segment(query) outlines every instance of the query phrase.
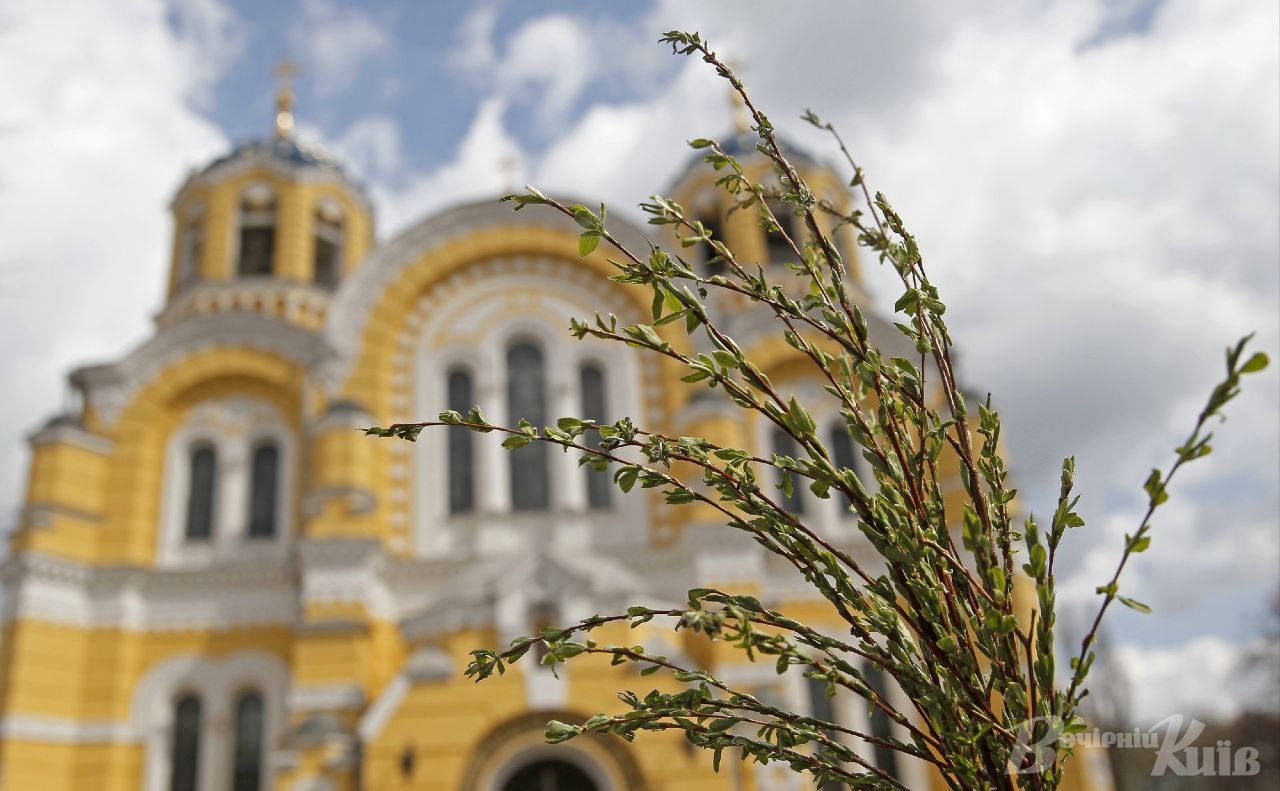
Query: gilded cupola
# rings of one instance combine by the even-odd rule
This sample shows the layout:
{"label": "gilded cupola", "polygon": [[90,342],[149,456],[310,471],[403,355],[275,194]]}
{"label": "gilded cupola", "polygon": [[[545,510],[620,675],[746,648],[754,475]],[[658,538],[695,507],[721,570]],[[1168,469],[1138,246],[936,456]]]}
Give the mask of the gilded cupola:
{"label": "gilded cupola", "polygon": [[321,327],[332,291],[361,263],[373,241],[373,211],[366,192],[348,176],[339,162],[321,148],[295,138],[292,89],[285,82],[278,92],[275,125],[271,135],[241,141],[228,153],[189,175],[172,201],[174,232],[167,305],[159,319],[162,325],[213,312],[250,311],[272,315],[309,328]]}
{"label": "gilded cupola", "polygon": [[[703,161],[705,151],[699,151],[680,174],[669,193],[693,218],[702,222],[715,236],[728,244],[742,263],[781,266],[796,259],[796,254],[781,232],[765,230],[758,210],[730,211],[734,200],[714,182],[724,174]],[[851,199],[847,177],[784,138],[780,138],[781,149],[819,199],[828,201],[842,212],[850,209]],[[732,133],[715,140],[723,151],[738,160],[748,178],[765,186],[770,193],[782,194],[783,188],[774,166],[757,148],[758,136],[740,116]],[[807,236],[795,206],[770,196],[766,201],[779,223],[795,241]],[[851,253],[854,247],[847,225],[835,234],[855,290],[861,292],[862,280],[857,260]],[[829,230],[836,225],[831,217],[820,213],[819,220]]]}

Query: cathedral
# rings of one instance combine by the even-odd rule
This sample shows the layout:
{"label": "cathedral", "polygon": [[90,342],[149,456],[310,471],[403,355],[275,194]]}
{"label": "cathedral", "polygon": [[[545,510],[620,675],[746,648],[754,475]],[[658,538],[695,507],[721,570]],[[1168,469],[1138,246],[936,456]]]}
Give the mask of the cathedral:
{"label": "cathedral", "polygon": [[[0,788],[4,791],[641,791],[802,789],[811,785],[785,767],[726,760],[719,773],[676,732],[645,733],[635,742],[589,736],[551,747],[542,736],[548,719],[577,720],[618,707],[615,692],[673,683],[605,663],[576,662],[556,674],[529,661],[479,685],[463,676],[472,649],[499,646],[542,627],[641,604],[678,606],[690,586],[714,586],[754,593],[795,616],[821,622],[825,608],[793,570],[703,512],[666,507],[649,491],[623,495],[603,476],[540,444],[509,453],[490,437],[456,429],[425,432],[416,443],[365,437],[359,429],[479,406],[496,421],[547,423],[562,415],[622,418],[675,435],[713,436],[763,450],[780,440],[726,401],[681,383],[661,361],[619,346],[569,337],[568,318],[611,312],[627,323],[647,320],[648,292],[611,282],[604,248],[580,258],[575,225],[549,210],[516,212],[492,199],[451,207],[377,244],[371,199],[331,156],[294,138],[289,101],[282,101],[274,134],[245,142],[186,178],[172,199],[172,258],[164,303],[149,339],[114,361],[79,368],[68,376],[73,407],[33,432],[25,505],[3,569],[3,632],[0,636]],[[881,736],[899,727],[853,698],[828,698],[807,680],[654,623],[625,638],[711,668],[720,678],[767,699]],[[697,211],[747,259],[769,263],[782,254],[746,211],[724,218],[708,168],[691,164],[669,193]],[[731,311],[731,333],[772,379],[801,395],[822,392],[769,323],[748,309]],[[834,541],[870,556],[848,512],[803,490],[791,504]],[[914,790],[944,788],[924,764],[863,746],[864,756]],[[848,202],[841,176],[797,151],[796,160],[818,192]],[[1067,787],[1106,789],[1106,773],[1084,761]],[[836,412],[815,415],[852,466]],[[612,219],[614,235],[645,250],[647,231]],[[742,134],[729,144],[749,162],[754,143]],[[878,320],[873,329],[889,345],[897,333]]]}

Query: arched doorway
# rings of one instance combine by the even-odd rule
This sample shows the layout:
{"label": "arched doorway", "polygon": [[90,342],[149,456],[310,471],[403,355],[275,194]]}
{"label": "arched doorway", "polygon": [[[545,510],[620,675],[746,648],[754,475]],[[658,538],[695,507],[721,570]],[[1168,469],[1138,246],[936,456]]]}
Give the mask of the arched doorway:
{"label": "arched doorway", "polygon": [[582,769],[568,762],[557,760],[540,760],[529,764],[518,770],[502,785],[501,791],[599,791],[598,786]]}

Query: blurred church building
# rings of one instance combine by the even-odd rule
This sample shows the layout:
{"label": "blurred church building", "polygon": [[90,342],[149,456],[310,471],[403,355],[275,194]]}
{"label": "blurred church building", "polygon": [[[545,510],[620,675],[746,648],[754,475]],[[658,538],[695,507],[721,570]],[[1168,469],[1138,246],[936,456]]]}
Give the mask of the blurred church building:
{"label": "blurred church building", "polygon": [[[815,622],[831,616],[792,569],[702,511],[666,507],[648,491],[622,495],[604,475],[538,443],[511,454],[489,436],[453,429],[424,432],[416,443],[362,436],[363,427],[432,418],[443,409],[479,405],[492,420],[549,423],[562,414],[610,420],[624,416],[668,434],[712,436],[745,447],[786,452],[785,441],[648,354],[567,334],[569,318],[611,312],[628,324],[649,319],[646,291],[612,282],[604,248],[579,258],[576,227],[549,209],[518,212],[491,199],[446,209],[377,244],[371,199],[332,157],[295,139],[287,93],[273,134],[245,142],[186,178],[172,200],[172,258],[164,303],[149,339],[115,361],[79,368],[68,376],[74,406],[33,432],[25,504],[2,570],[4,631],[0,635],[0,788],[4,791],[426,791],[761,791],[812,787],[784,767],[727,760],[719,773],[675,731],[642,734],[634,744],[603,736],[545,745],[544,723],[618,710],[617,691],[674,684],[602,662],[574,661],[558,676],[528,660],[479,685],[463,676],[472,649],[503,646],[517,635],[642,603],[680,607],[690,586],[714,586],[758,593],[769,605]],[[898,727],[851,697],[826,698],[821,686],[656,623],[618,637],[714,670],[719,677],[762,697],[878,736]],[[692,163],[669,193],[696,211],[746,259],[770,264],[785,255],[746,211],[726,216],[708,167]],[[761,314],[728,309],[729,331],[775,382],[819,404],[822,388]],[[864,558],[873,555],[842,506],[802,491],[791,504],[822,532]],[[913,789],[944,788],[924,765],[863,746],[864,756]],[[849,201],[841,175],[799,152],[796,159],[817,192],[840,204]],[[818,414],[842,464],[860,464],[835,410]],[[647,249],[647,231],[612,218],[612,231],[634,248]],[[726,145],[759,173],[767,168],[743,133]],[[895,344],[892,327],[873,321],[883,343]]]}

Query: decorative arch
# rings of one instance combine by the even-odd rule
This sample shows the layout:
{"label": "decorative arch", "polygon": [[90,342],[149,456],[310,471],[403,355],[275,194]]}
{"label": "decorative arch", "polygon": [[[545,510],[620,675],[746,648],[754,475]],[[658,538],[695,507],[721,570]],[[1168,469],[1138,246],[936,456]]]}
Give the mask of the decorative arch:
{"label": "decorative arch", "polygon": [[[437,413],[448,403],[448,372],[463,366],[473,374],[475,401],[491,419],[506,423],[522,416],[509,414],[509,350],[525,340],[540,348],[544,361],[547,421],[582,412],[578,369],[585,364],[599,365],[608,373],[611,417],[629,415],[646,423],[662,419],[662,389],[652,384],[661,377],[656,357],[635,351],[622,351],[599,339],[574,340],[565,330],[568,315],[580,316],[598,306],[619,315],[622,320],[641,320],[634,306],[616,293],[614,285],[583,271],[573,261],[523,257],[484,261],[424,294],[397,344],[405,350],[393,370],[392,403],[405,416]],[[475,440],[475,468],[486,484],[477,488],[475,509],[463,515],[447,510],[449,461],[445,433],[423,434],[415,444],[381,445],[391,457],[391,481],[404,489],[390,495],[393,525],[405,525],[405,539],[423,554],[442,554],[472,546],[496,548],[514,546],[533,530],[553,529],[566,536],[644,541],[644,509],[591,510],[587,482],[574,454],[547,453],[550,500],[545,508],[522,510],[515,506],[513,457],[482,435]]]}
{"label": "decorative arch", "polygon": [[568,743],[556,745],[546,745],[544,734],[546,721],[556,719],[572,722],[583,720],[587,717],[579,712],[550,710],[523,714],[499,724],[480,740],[471,755],[460,785],[461,791],[501,791],[502,783],[521,768],[540,760],[549,759],[568,763],[582,770],[596,784],[599,791],[642,791],[647,787],[639,764],[632,755],[625,742],[616,737],[585,734]]}
{"label": "decorative arch", "polygon": [[[388,393],[398,340],[423,296],[485,261],[516,258],[553,259],[569,263],[589,279],[604,280],[616,272],[603,248],[585,258],[578,257],[576,224],[547,210],[534,219],[528,210],[517,215],[507,205],[489,202],[464,205],[427,219],[378,248],[350,278],[332,303],[326,329],[328,340],[337,353],[326,374],[329,389],[366,404],[379,419],[391,413]],[[616,219],[610,224],[616,237],[635,250],[647,250],[648,238],[637,228]],[[650,300],[641,289],[608,284],[617,297],[631,305],[636,316],[645,316]],[[668,340],[678,347],[688,346],[682,333],[672,332]]]}
{"label": "decorative arch", "polygon": [[[116,447],[106,486],[118,495],[109,499],[98,551],[105,562],[148,564],[155,559],[158,546],[157,528],[161,521],[161,498],[170,438],[197,405],[237,397],[265,403],[279,414],[282,428],[292,437],[298,437],[305,367],[283,355],[255,348],[216,346],[197,350],[157,370],[123,408],[111,431]],[[296,492],[282,488],[282,498],[294,498]]]}

